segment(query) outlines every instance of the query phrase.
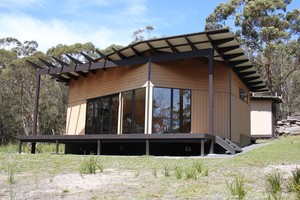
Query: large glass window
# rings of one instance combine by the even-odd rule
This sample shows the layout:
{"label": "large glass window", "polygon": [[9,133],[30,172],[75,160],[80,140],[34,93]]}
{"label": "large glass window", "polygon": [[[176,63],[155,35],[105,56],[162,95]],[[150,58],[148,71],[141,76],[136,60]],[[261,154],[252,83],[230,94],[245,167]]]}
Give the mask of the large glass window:
{"label": "large glass window", "polygon": [[189,90],[178,89],[162,88],[154,88],[153,99],[153,112],[152,121],[153,125],[152,130],[153,133],[189,133],[191,130],[191,91]]}
{"label": "large glass window", "polygon": [[87,106],[87,114],[86,133],[89,134],[115,134],[117,133],[118,125],[118,114],[119,100],[118,95],[110,95],[112,96],[100,97],[95,99],[89,100],[88,99]]}
{"label": "large glass window", "polygon": [[125,92],[122,93],[123,105],[123,120],[122,133],[144,133],[145,113],[145,88],[141,88],[143,89],[139,89]]}

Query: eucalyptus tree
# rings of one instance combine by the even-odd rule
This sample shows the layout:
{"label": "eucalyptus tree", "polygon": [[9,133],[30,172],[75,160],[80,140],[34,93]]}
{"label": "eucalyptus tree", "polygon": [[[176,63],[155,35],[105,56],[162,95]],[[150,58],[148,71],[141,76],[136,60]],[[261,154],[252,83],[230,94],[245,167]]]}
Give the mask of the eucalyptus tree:
{"label": "eucalyptus tree", "polygon": [[[299,70],[300,28],[300,10],[298,9],[287,11],[292,0],[231,0],[227,3],[221,3],[215,8],[214,12],[209,15],[206,20],[206,30],[213,30],[222,28],[233,22],[235,26],[233,29],[236,37],[246,51],[250,59],[258,70],[262,74],[265,81],[270,90],[273,95],[277,93],[283,95],[284,99],[288,99],[287,85],[291,85],[288,82],[294,82],[299,80],[293,79],[293,73]],[[288,104],[291,104],[291,101],[284,101]],[[290,87],[296,87],[295,84]],[[288,108],[290,105],[286,105]]]}

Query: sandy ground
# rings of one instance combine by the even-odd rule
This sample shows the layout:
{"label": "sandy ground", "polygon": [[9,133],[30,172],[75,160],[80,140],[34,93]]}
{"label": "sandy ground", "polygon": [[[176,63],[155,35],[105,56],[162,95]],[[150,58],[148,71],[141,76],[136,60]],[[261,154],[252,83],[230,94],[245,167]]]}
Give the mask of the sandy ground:
{"label": "sandy ground", "polygon": [[[0,189],[0,199],[26,199],[30,200],[51,199],[79,200],[96,199],[173,199],[177,197],[173,194],[169,194],[164,192],[163,196],[156,198],[156,196],[139,196],[144,190],[145,194],[152,190],[159,190],[161,183],[153,186],[153,181],[147,182],[147,177],[154,176],[149,172],[144,172],[141,174],[137,174],[137,172],[129,171],[117,171],[114,169],[105,169],[104,173],[100,173],[89,175],[84,175],[82,176],[78,173],[71,174],[45,175],[33,176],[29,174],[18,174],[15,178],[15,183],[11,185],[7,184],[7,174],[4,173],[0,174],[0,183],[2,183]],[[291,176],[291,171],[300,166],[294,165],[271,165],[261,169],[262,174],[268,174],[276,171],[280,171],[286,179]],[[134,194],[138,191],[138,195]],[[221,199],[219,198],[211,198],[214,199]],[[31,179],[27,177],[33,177]]]}

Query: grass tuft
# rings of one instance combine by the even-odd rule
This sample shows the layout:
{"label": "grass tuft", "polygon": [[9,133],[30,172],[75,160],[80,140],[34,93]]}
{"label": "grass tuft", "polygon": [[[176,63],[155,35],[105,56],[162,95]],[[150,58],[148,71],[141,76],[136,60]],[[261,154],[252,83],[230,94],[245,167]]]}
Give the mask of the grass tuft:
{"label": "grass tuft", "polygon": [[243,176],[237,176],[233,182],[227,182],[227,188],[233,197],[236,199],[242,200],[245,199],[246,194],[247,192],[245,188],[245,181]]}
{"label": "grass tuft", "polygon": [[266,179],[267,183],[266,188],[272,198],[273,197],[275,199],[281,199],[282,193],[282,186],[283,176],[280,172],[277,172],[267,175]]}
{"label": "grass tuft", "polygon": [[293,172],[292,170],[292,176],[290,182],[288,186],[290,191],[294,193],[296,198],[296,199],[300,199],[300,168],[296,168]]}
{"label": "grass tuft", "polygon": [[15,180],[14,165],[13,164],[9,164],[8,166],[7,173],[7,180],[10,185],[13,184],[14,184]]}
{"label": "grass tuft", "polygon": [[156,178],[157,176],[157,169],[155,168],[153,168],[152,171],[153,176]]}
{"label": "grass tuft", "polygon": [[203,163],[199,161],[198,161],[194,163],[193,162],[193,167],[198,173],[202,173],[203,167]]}
{"label": "grass tuft", "polygon": [[196,168],[192,166],[193,167],[189,167],[185,168],[185,175],[186,179],[197,179],[197,172]]}
{"label": "grass tuft", "polygon": [[81,175],[84,174],[96,174],[97,170],[100,170],[98,171],[103,172],[104,168],[102,163],[100,163],[98,158],[92,155],[82,161],[80,165],[80,169],[79,170]]}
{"label": "grass tuft", "polygon": [[175,175],[177,179],[181,179],[183,175],[183,171],[182,167],[178,166],[176,166],[175,169]]}
{"label": "grass tuft", "polygon": [[165,177],[169,177],[171,175],[170,172],[170,168],[167,166],[165,166],[163,172],[163,173]]}

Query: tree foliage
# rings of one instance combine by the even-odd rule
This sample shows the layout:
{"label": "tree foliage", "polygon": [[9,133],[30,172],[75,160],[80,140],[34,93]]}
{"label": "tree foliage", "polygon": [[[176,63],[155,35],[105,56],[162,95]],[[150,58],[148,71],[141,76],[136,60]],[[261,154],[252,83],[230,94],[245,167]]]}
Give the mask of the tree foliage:
{"label": "tree foliage", "polygon": [[[146,39],[154,39],[157,37],[151,37],[151,33],[154,29],[154,27],[150,25],[147,26],[143,29],[139,29],[133,32],[132,38],[133,36],[133,41],[130,43],[132,44],[142,41]],[[144,33],[147,32],[147,37],[145,37]]]}
{"label": "tree foliage", "polygon": [[[35,75],[36,69],[26,62],[26,59],[43,66],[39,58],[46,60],[57,66],[59,65],[53,61],[52,56],[62,59],[66,62],[71,64],[65,55],[67,54],[86,62],[79,52],[83,52],[94,58],[98,57],[95,51],[96,47],[92,43],[65,45],[60,44],[49,49],[46,54],[37,51],[38,44],[34,41],[29,41],[21,42],[14,38],[8,37],[0,39],[0,144],[16,140],[17,135],[27,135],[32,134],[34,103],[36,91],[36,77]],[[63,134],[65,130],[65,126],[68,89],[66,85],[55,81],[49,76],[41,76],[40,97],[39,106],[38,129],[38,134]],[[115,45],[114,48],[120,48],[121,46]]]}
{"label": "tree foliage", "polygon": [[295,9],[288,12],[287,9],[292,0],[231,0],[227,3],[222,3],[217,6],[212,14],[209,15],[206,20],[206,30],[215,30],[225,27],[227,22],[234,21],[235,27],[235,35],[238,40],[246,51],[253,64],[263,76],[263,78],[273,95],[278,94],[282,95],[285,101],[285,112],[290,113],[289,107],[294,104],[288,100],[290,95],[288,91],[295,90],[287,86],[297,87],[290,84],[297,81],[293,75],[299,71],[300,39],[300,9]]}

